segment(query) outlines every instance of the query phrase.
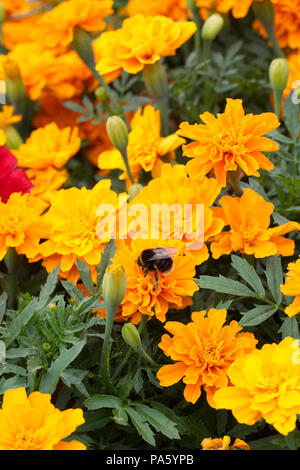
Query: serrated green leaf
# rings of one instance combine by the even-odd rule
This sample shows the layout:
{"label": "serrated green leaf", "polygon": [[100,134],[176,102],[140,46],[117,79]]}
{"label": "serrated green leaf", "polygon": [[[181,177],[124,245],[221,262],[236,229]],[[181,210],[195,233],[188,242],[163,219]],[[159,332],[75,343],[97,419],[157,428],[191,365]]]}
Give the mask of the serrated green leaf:
{"label": "serrated green leaf", "polygon": [[62,279],[61,283],[66,291],[74,301],[79,302],[83,300],[84,299],[84,295],[83,292],[79,291],[73,282],[67,281],[63,281]]}
{"label": "serrated green leaf", "polygon": [[252,288],[261,298],[264,298],[265,292],[262,282],[260,278],[253,267],[248,263],[246,259],[241,259],[243,258],[233,255],[232,256],[232,265],[234,268],[240,275]]}
{"label": "serrated green leaf", "polygon": [[237,296],[248,297],[257,297],[255,292],[251,290],[243,284],[237,281],[230,279],[226,278],[220,274],[219,277],[207,276],[202,276],[197,280],[195,281],[198,286],[202,289],[209,289],[221,293],[229,294]]}
{"label": "serrated green leaf", "polygon": [[154,434],[150,427],[148,423],[145,422],[138,412],[137,412],[132,408],[126,408],[126,412],[127,412],[133,424],[137,430],[140,436],[148,443],[153,446],[155,446],[155,443]]}
{"label": "serrated green leaf", "polygon": [[176,424],[163,414],[157,410],[154,409],[146,405],[140,404],[136,404],[135,407],[136,411],[142,416],[143,416],[146,421],[156,429],[156,431],[160,432],[170,439],[179,439],[180,435],[177,429]]}
{"label": "serrated green leaf", "polygon": [[274,307],[270,305],[259,305],[261,306],[257,306],[249,311],[241,314],[243,315],[243,316],[239,323],[242,326],[254,326],[258,325],[273,315],[278,309],[278,306]]}
{"label": "serrated green leaf", "polygon": [[37,299],[34,298],[25,308],[23,311],[18,313],[9,326],[7,333],[6,340],[6,346],[8,347],[15,339],[21,331],[22,327],[28,323],[35,313],[38,305]]}
{"label": "serrated green leaf", "polygon": [[266,266],[266,276],[269,288],[273,298],[277,304],[280,304],[282,300],[282,294],[280,290],[280,285],[283,284],[283,275],[282,271],[281,260],[279,256],[272,256],[267,259]]}
{"label": "serrated green leaf", "polygon": [[52,363],[46,374],[42,377],[40,388],[40,392],[44,393],[48,393],[52,394],[54,392],[61,374],[75,359],[79,355],[86,343],[86,341],[84,340],[76,343],[76,344],[66,351]]}
{"label": "serrated green leaf", "polygon": [[117,424],[124,426],[128,426],[128,415],[124,409],[122,408],[118,408],[113,410],[113,421]]}
{"label": "serrated green leaf", "polygon": [[46,282],[42,287],[40,292],[39,301],[40,304],[45,305],[54,291],[58,281],[58,277],[60,270],[60,266],[58,265],[48,276]]}
{"label": "serrated green leaf", "polygon": [[291,337],[295,339],[300,339],[300,335],[299,331],[298,324],[296,317],[287,317],[283,322],[280,329],[278,331],[282,333],[282,340],[286,337]]}
{"label": "serrated green leaf", "polygon": [[85,400],[84,403],[88,410],[95,410],[103,408],[113,408],[113,409],[117,408],[122,407],[122,403],[120,399],[114,396],[110,395],[100,394],[102,395],[98,394]]}
{"label": "serrated green leaf", "polygon": [[95,294],[95,289],[94,284],[92,280],[91,273],[87,263],[86,262],[79,259],[77,259],[76,263],[82,281],[84,285],[92,296],[93,295]]}

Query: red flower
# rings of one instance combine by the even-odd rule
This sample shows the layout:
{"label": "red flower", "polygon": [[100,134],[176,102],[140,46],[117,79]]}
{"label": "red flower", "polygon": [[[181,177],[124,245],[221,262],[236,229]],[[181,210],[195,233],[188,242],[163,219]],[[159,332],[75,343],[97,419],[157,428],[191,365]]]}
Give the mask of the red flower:
{"label": "red flower", "polygon": [[23,194],[29,192],[33,187],[33,186],[26,174],[25,170],[21,169],[17,169],[17,160],[7,148],[3,146],[0,146],[0,197],[2,202],[6,203],[9,198],[10,194],[16,192],[20,192]]}

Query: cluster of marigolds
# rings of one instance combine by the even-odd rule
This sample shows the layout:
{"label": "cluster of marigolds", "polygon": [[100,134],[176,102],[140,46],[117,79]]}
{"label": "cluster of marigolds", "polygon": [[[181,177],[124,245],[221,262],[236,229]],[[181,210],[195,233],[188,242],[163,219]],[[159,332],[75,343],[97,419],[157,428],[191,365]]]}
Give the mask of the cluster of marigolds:
{"label": "cluster of marigolds", "polygon": [[[118,168],[128,190],[138,182],[142,171],[152,173],[152,179],[129,200],[128,205],[179,204],[204,205],[204,244],[197,250],[188,250],[188,239],[134,239],[129,233],[125,240],[116,240],[117,250],[111,264],[124,266],[127,277],[126,294],[116,313],[116,321],[138,324],[142,315],[154,316],[164,324],[169,309],[181,309],[192,304],[192,296],[199,289],[194,280],[197,266],[205,262],[210,256],[216,259],[235,252],[260,258],[294,255],[295,243],[286,234],[300,229],[297,221],[271,227],[273,205],[252,189],[219,198],[221,191],[244,176],[260,176],[260,170],[273,170],[273,162],[264,154],[279,150],[279,145],[265,135],[281,126],[275,113],[246,114],[241,99],[228,99],[225,109],[216,117],[208,112],[201,114],[198,123],[182,122],[174,133],[161,131],[162,109],[157,109],[154,102],[126,116],[130,124],[127,149],[128,167],[119,149],[113,147],[104,122],[78,121],[79,114],[63,105],[66,99],[81,103],[82,94],[87,90],[91,93],[99,87],[98,73],[104,87],[116,79],[125,71],[130,74],[142,73],[146,79],[161,62],[161,58],[175,55],[177,50],[197,32],[186,0],[154,0],[150,2],[131,0],[119,14],[123,21],[114,22],[113,0],[66,0],[62,2],[2,0],[6,15],[2,25],[2,41],[8,53],[0,55],[0,77],[14,91],[22,82],[27,97],[37,105],[32,121],[33,131],[24,142],[14,126],[24,118],[10,105],[4,105],[0,114],[0,261],[12,249],[32,263],[40,261],[49,273],[60,264],[60,277],[81,285],[76,259],[87,262],[95,279],[104,248],[109,239],[98,238],[96,230],[100,220],[97,209],[102,204],[112,204],[118,212],[118,194],[112,190],[110,180],[104,178],[91,189],[68,186],[67,161],[75,158],[80,149],[103,176]],[[168,387],[182,380],[185,385],[184,399],[195,404],[204,388],[210,406],[217,409],[230,409],[239,423],[251,425],[263,418],[285,436],[295,428],[297,416],[300,412],[300,365],[291,361],[293,338],[287,337],[279,344],[266,344],[259,350],[254,334],[245,332],[235,320],[226,325],[226,309],[193,312],[190,324],[168,321],[163,325],[168,333],[163,335],[159,346],[173,362],[160,368],[157,376],[162,387]],[[79,441],[63,442],[84,421],[82,410],[72,409],[61,412],[50,403],[50,395],[35,392],[28,396],[23,388],[5,392],[0,416],[0,449],[85,449]],[[279,45],[292,51],[288,58],[290,73],[285,95],[289,92],[300,66],[300,0],[271,0],[275,8],[274,28]],[[166,276],[158,272],[158,284],[153,272],[144,273],[136,261],[143,250],[158,247],[176,247],[173,270]],[[236,18],[246,17],[253,0],[197,0],[194,4],[204,21],[212,11],[231,14]],[[290,318],[300,312],[300,259],[289,266],[282,293],[295,298],[285,311]],[[89,36],[95,62],[95,74],[81,58],[74,48],[82,32]],[[229,436],[219,439],[204,439],[202,449],[248,449],[247,444],[238,439],[231,446]],[[181,148],[188,160],[186,165],[174,164],[175,150]],[[266,36],[264,26],[257,20],[253,26]]]}

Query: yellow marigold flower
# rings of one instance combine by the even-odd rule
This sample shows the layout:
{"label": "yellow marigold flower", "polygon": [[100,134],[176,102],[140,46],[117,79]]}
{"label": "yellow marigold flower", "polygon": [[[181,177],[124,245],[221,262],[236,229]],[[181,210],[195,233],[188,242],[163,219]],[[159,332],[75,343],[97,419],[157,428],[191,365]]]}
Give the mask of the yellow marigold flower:
{"label": "yellow marigold flower", "polygon": [[10,247],[15,248],[18,254],[24,254],[29,258],[36,255],[38,251],[38,244],[40,240],[46,233],[46,228],[41,215],[47,206],[44,201],[29,194],[12,193],[6,204],[0,201],[0,260],[2,260]]}
{"label": "yellow marigold flower", "polygon": [[18,13],[21,11],[26,10],[26,6],[28,9],[28,1],[26,0],[2,0],[2,2],[1,2],[7,14],[11,14]]}
{"label": "yellow marigold flower", "polygon": [[45,215],[45,220],[51,227],[45,237],[45,241],[39,246],[39,255],[30,261],[35,261],[42,259],[43,266],[50,272],[60,263],[61,277],[65,278],[76,283],[79,279],[79,275],[76,264],[76,258],[86,261],[95,275],[96,271],[95,266],[99,264],[105,244],[111,239],[112,233],[107,233],[107,239],[102,239],[98,238],[96,231],[98,225],[102,217],[96,215],[97,207],[102,204],[112,204],[117,211],[118,205],[118,196],[110,188],[111,182],[108,180],[102,180],[90,190],[84,187],[80,189],[74,187],[69,189],[57,191],[51,198],[51,206],[49,210]]}
{"label": "yellow marigold flower", "polygon": [[[271,0],[275,8],[275,24],[274,24],[276,36],[279,44],[283,48],[288,47],[292,49],[298,49],[300,46],[300,0]],[[268,36],[262,24],[257,19],[253,25],[264,37]]]}
{"label": "yellow marigold flower", "polygon": [[52,166],[58,169],[64,166],[70,158],[76,154],[80,148],[81,140],[78,136],[78,129],[76,128],[71,129],[70,127],[63,129],[59,129],[55,123],[52,123],[41,128],[34,130],[24,144],[19,147],[19,149],[13,151],[18,161],[18,166],[39,170],[45,169]]}
{"label": "yellow marigold flower", "polygon": [[[148,214],[152,214],[152,207],[161,207],[162,211],[158,227],[154,226],[153,217],[149,217],[143,228],[148,229],[148,233],[152,234],[152,225],[158,232],[155,237],[162,240],[165,238],[172,240],[173,245],[177,248],[179,253],[191,254],[197,265],[202,263],[208,259],[209,255],[208,249],[205,243],[212,236],[220,233],[224,225],[223,220],[215,214],[215,210],[212,207],[220,192],[220,186],[214,178],[208,178],[204,177],[200,180],[195,178],[188,177],[185,165],[176,165],[172,167],[170,164],[163,164],[161,170],[161,176],[156,178],[148,183],[139,193],[128,206],[128,213],[135,204],[141,204],[147,208]],[[170,209],[170,223],[168,227],[163,217],[163,209],[165,207]],[[131,233],[131,218],[129,217],[128,231],[131,238],[135,235]],[[199,209],[199,204],[203,204],[203,214]],[[190,208],[190,213],[185,212],[185,205]],[[176,227],[181,224],[181,231],[176,232]],[[175,213],[178,220],[174,223]],[[197,221],[197,213],[201,219]],[[189,224],[193,231],[190,232]],[[169,234],[164,232],[169,229]],[[203,242],[199,238],[203,236]],[[175,208],[179,209],[176,214]],[[203,227],[200,225],[203,221]],[[171,209],[174,208],[174,213]]]}
{"label": "yellow marigold flower", "polygon": [[239,167],[248,175],[260,176],[258,170],[260,168],[270,171],[274,166],[261,152],[271,152],[279,149],[279,145],[270,139],[263,136],[281,125],[275,113],[263,113],[259,115],[245,114],[241,99],[227,99],[227,104],[224,113],[214,116],[208,111],[199,116],[204,124],[197,124],[191,125],[185,122],[180,125],[179,135],[192,139],[193,142],[183,146],[183,154],[192,159],[187,164],[188,171],[194,176],[202,176],[214,169],[217,180],[222,186],[226,186],[226,172],[234,171]]}
{"label": "yellow marigold flower", "polygon": [[34,41],[38,33],[38,29],[41,27],[37,23],[42,16],[42,12],[37,14],[31,14],[23,18],[11,20],[9,19],[5,21],[2,26],[2,30],[3,36],[2,40],[5,47],[9,50],[13,49],[17,44],[24,43],[28,43]]}
{"label": "yellow marigold flower", "polygon": [[148,64],[153,64],[158,61],[162,57],[175,55],[175,51],[195,33],[196,29],[195,23],[191,22],[175,22],[170,18],[162,16],[149,16],[138,15],[124,20],[121,28],[115,31],[104,32],[101,36],[98,43],[100,59],[97,64],[97,69],[100,74],[105,74],[123,70],[134,74],[139,72]]}
{"label": "yellow marigold flower", "polygon": [[129,320],[135,324],[140,322],[142,313],[151,317],[155,315],[157,319],[164,323],[167,311],[171,308],[181,309],[192,303],[191,298],[198,289],[193,279],[195,275],[195,263],[191,256],[175,256],[173,259],[173,268],[171,272],[167,274],[157,273],[159,280],[158,285],[153,271],[149,272],[145,275],[137,262],[138,259],[143,250],[161,247],[170,247],[174,246],[171,241],[145,240],[138,239],[131,242],[130,246],[119,242],[116,254],[113,260],[113,264],[120,264],[124,267],[127,277],[127,288],[126,295],[117,314],[125,321]]}
{"label": "yellow marigold flower", "polygon": [[214,439],[210,438],[206,438],[201,441],[202,450],[250,450],[250,448],[248,444],[242,440],[237,438],[231,446],[230,444],[232,439],[228,436],[224,436],[223,438],[216,438]]}
{"label": "yellow marigold flower", "polygon": [[34,187],[31,191],[31,194],[42,199],[49,204],[51,198],[54,193],[64,185],[68,178],[68,172],[65,170],[58,170],[51,166],[47,168],[42,170],[36,169],[28,169],[26,172],[27,175]]}
{"label": "yellow marigold flower", "polygon": [[3,105],[2,109],[0,113],[0,129],[4,129],[9,126],[19,122],[23,119],[21,115],[14,115],[14,110],[13,106],[9,106]]}
{"label": "yellow marigold flower", "polygon": [[235,18],[241,18],[245,17],[248,13],[251,6],[254,1],[264,1],[262,0],[241,0],[243,1],[235,0],[196,0],[196,3],[202,13],[203,18],[207,17],[207,11],[217,11],[220,13],[228,13],[230,10]]}
{"label": "yellow marigold flower", "polygon": [[206,392],[208,403],[214,407],[214,395],[216,390],[229,385],[228,370],[230,366],[237,358],[242,357],[253,350],[257,342],[253,334],[240,332],[242,328],[236,321],[231,321],[230,325],[223,326],[226,320],[227,313],[226,309],[210,309],[207,313],[204,311],[192,313],[192,321],[186,325],[175,321],[166,322],[165,329],[172,334],[172,339],[168,334],[163,335],[159,346],[163,351],[165,355],[177,362],[173,364],[165,365],[158,371],[157,376],[162,386],[167,387],[173,385],[182,379],[185,385],[184,394],[185,401],[195,404],[200,397],[202,385]]}
{"label": "yellow marigold flower", "polygon": [[51,403],[51,395],[42,393],[36,391],[27,396],[25,388],[8,389],[4,394],[2,406],[0,410],[0,450],[86,450],[86,446],[78,441],[65,442],[63,440],[75,431],[77,427],[85,423],[82,409],[68,409],[62,412]]}
{"label": "yellow marigold flower", "polygon": [[216,407],[230,409],[239,423],[253,425],[262,418],[268,423],[274,426],[277,431],[285,435],[294,430],[296,426],[297,416],[300,412],[300,374],[299,345],[297,340],[287,337],[278,344],[265,344],[260,350],[256,349],[245,356],[238,358],[227,371],[232,385],[219,389],[214,396]]}
{"label": "yellow marigold flower", "polygon": [[[131,121],[131,131],[129,134],[129,140],[127,150],[129,164],[133,177],[137,181],[141,170],[143,169],[147,172],[152,171],[155,175],[162,163],[161,157],[168,157],[170,161],[174,159],[173,151],[186,141],[175,134],[172,134],[167,137],[161,137],[161,130],[160,111],[154,109],[152,105],[147,105],[144,109],[140,108],[137,111]],[[98,163],[99,169],[109,170],[117,168],[122,169],[125,173],[124,177],[128,178],[124,162],[121,153],[116,149],[112,149],[103,152],[99,157]]]}
{"label": "yellow marigold flower", "polygon": [[285,313],[290,317],[292,317],[300,312],[300,256],[295,263],[289,263],[288,266],[287,278],[286,279],[285,284],[281,285],[281,291],[284,295],[291,296],[295,296],[295,298],[291,304],[285,309]]}
{"label": "yellow marigold flower", "polygon": [[106,23],[104,19],[113,13],[113,0],[67,0],[57,5],[53,10],[44,14],[39,22],[43,34],[38,38],[46,48],[66,48],[73,40],[74,31],[75,27],[79,27],[91,33],[98,33],[106,28]]}
{"label": "yellow marigold flower", "polygon": [[176,21],[179,20],[185,20],[190,17],[187,6],[186,0],[153,0],[150,2],[146,3],[139,0],[130,0],[125,9],[126,13],[130,16],[134,16],[138,14],[142,14],[146,16],[153,16],[157,15],[169,17]]}
{"label": "yellow marigold flower", "polygon": [[221,208],[216,209],[217,216],[224,219],[225,226],[229,225],[229,230],[216,235],[211,246],[211,250],[214,258],[218,258],[224,254],[229,254],[233,251],[238,251],[249,255],[253,255],[257,258],[262,258],[275,255],[290,256],[294,254],[295,241],[281,236],[292,231],[300,229],[300,225],[296,222],[291,222],[275,227],[270,228],[270,217],[273,212],[274,208],[273,204],[265,201],[264,198],[248,187],[240,198],[237,197],[225,196],[220,199]]}

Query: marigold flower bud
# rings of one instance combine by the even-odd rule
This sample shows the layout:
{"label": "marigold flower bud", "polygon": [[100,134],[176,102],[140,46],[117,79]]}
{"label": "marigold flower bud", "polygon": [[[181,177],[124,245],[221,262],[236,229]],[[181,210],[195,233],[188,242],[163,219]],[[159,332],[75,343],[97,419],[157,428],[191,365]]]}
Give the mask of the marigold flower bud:
{"label": "marigold flower bud", "polygon": [[271,86],[274,91],[283,91],[286,87],[288,79],[289,73],[289,66],[287,60],[282,58],[277,58],[272,61],[269,68],[269,77]]}
{"label": "marigold flower bud", "polygon": [[126,273],[122,265],[113,265],[108,267],[103,278],[102,291],[103,296],[106,308],[109,313],[113,312],[114,315],[116,310],[121,303],[125,296],[127,285],[127,278]]}
{"label": "marigold flower bud", "polygon": [[50,351],[51,350],[51,346],[50,344],[46,342],[47,343],[43,343],[43,346],[42,344],[43,349],[46,353]]}
{"label": "marigold flower bud", "polygon": [[136,183],[131,186],[128,191],[129,199],[130,200],[134,199],[140,192],[143,188],[143,185]]}
{"label": "marigold flower bud", "polygon": [[16,112],[20,109],[21,103],[23,103],[25,98],[25,89],[18,64],[14,62],[7,58],[3,63],[3,68],[6,79],[5,81],[6,85],[6,92],[9,102],[12,103]]}
{"label": "marigold flower bud", "polygon": [[47,307],[48,310],[54,313],[54,311],[55,313],[57,308],[56,304],[52,303],[49,303]]}
{"label": "marigold flower bud", "polygon": [[122,336],[125,342],[136,351],[138,351],[141,347],[141,340],[140,335],[136,326],[131,323],[127,323],[123,326],[122,331]]}
{"label": "marigold flower bud", "polygon": [[107,96],[107,93],[104,87],[100,86],[95,91],[95,95],[97,99],[101,102],[106,100]]}
{"label": "marigold flower bud", "polygon": [[106,129],[109,137],[114,147],[122,153],[126,152],[127,147],[128,143],[128,130],[126,125],[124,121],[119,117],[117,116],[113,116],[108,118],[106,125]]}
{"label": "marigold flower bud", "polygon": [[224,20],[222,16],[216,13],[208,17],[208,18],[205,22],[202,28],[201,35],[202,33],[202,38],[208,41],[213,41],[219,33],[223,27],[224,25]]}
{"label": "marigold flower bud", "polygon": [[166,72],[165,68],[161,62],[162,61],[158,61],[153,64],[145,66],[143,70],[143,77],[147,90],[152,97],[156,100],[162,99],[168,95],[168,85]]}

